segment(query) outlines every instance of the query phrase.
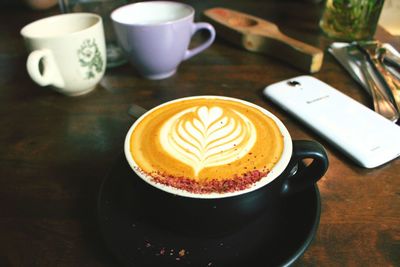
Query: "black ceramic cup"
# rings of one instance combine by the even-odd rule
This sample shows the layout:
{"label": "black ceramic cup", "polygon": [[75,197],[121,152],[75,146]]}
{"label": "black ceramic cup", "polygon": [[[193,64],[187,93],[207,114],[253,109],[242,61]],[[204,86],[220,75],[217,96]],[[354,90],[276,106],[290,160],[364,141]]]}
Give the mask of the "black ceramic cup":
{"label": "black ceramic cup", "polygon": [[[137,166],[132,157],[130,149],[130,137],[140,118],[133,124],[126,137],[125,144],[125,156],[134,173],[144,182],[139,184],[142,188],[141,201],[146,205],[144,209],[149,220],[172,230],[191,234],[210,235],[224,234],[244,226],[252,220],[256,220],[260,214],[269,214],[272,223],[275,216],[282,211],[282,199],[313,186],[325,173],[329,164],[327,155],[323,147],[315,141],[299,140],[292,140],[286,128],[278,118],[266,110],[251,103],[234,99],[234,100],[257,108],[276,122],[282,134],[284,142],[284,148],[280,160],[267,175],[250,187],[240,191],[221,193],[193,193],[178,189],[155,182],[152,178],[139,171]],[[311,163],[306,166],[302,161],[306,159],[312,159]],[[200,96],[210,98],[215,96]],[[225,98],[231,100],[233,98]]]}

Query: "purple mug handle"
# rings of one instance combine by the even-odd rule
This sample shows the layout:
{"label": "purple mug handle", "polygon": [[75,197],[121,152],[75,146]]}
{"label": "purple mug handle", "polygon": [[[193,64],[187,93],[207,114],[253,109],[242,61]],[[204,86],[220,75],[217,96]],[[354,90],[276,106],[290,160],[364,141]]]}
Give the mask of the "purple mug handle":
{"label": "purple mug handle", "polygon": [[214,40],[216,35],[214,27],[211,24],[203,22],[198,22],[200,23],[193,23],[192,28],[192,37],[197,31],[202,30],[207,30],[210,34],[209,38],[203,43],[200,45],[192,49],[186,51],[183,60],[186,60],[192,57],[201,52],[207,48],[212,44]]}

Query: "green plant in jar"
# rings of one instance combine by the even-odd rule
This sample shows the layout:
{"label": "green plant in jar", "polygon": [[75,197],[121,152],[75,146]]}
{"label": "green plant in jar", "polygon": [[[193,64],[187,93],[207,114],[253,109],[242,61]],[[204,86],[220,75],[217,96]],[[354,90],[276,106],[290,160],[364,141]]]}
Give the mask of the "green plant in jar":
{"label": "green plant in jar", "polygon": [[348,41],[359,40],[367,40],[372,39],[375,33],[381,10],[383,6],[384,0],[327,0],[324,12],[320,21],[320,27],[324,33],[330,37],[335,39]]}

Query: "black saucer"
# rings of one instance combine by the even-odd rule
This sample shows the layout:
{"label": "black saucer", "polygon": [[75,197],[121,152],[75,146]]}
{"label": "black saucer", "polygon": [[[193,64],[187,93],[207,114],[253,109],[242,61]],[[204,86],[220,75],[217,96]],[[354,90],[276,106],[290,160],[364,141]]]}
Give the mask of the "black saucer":
{"label": "black saucer", "polygon": [[122,156],[116,163],[109,174],[105,178],[100,189],[97,206],[99,228],[107,245],[122,266],[265,266],[289,266],[304,253],[316,233],[320,217],[320,198],[317,186],[301,193],[285,198],[282,203],[282,211],[274,221],[269,220],[266,214],[233,233],[217,237],[201,236],[192,236],[174,232],[163,227],[161,222],[149,221],[146,215],[146,201],[142,200],[146,193],[142,181],[133,172]]}

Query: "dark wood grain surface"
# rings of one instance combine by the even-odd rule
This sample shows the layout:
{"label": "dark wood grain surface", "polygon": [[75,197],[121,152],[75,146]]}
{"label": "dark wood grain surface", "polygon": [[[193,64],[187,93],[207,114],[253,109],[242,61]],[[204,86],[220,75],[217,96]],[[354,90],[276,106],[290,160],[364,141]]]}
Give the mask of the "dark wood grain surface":
{"label": "dark wood grain surface", "polygon": [[[154,81],[142,79],[130,65],[107,70],[105,76],[95,91],[85,96],[72,98],[63,96],[47,88],[42,88],[33,83],[26,72],[25,63],[27,55],[19,30],[26,24],[39,18],[59,13],[57,9],[41,12],[15,7],[1,7],[0,15],[0,266],[116,266],[116,262],[105,247],[97,231],[94,216],[94,205],[99,183],[122,152],[124,137],[133,120],[127,113],[129,105],[136,103],[148,108],[179,97],[208,94],[236,97],[250,101],[272,111],[284,122],[294,139],[314,139],[326,146],[330,159],[330,169],[318,184],[321,193],[322,205],[321,221],[316,237],[304,255],[296,262],[294,266],[400,266],[400,160],[395,160],[377,169],[364,169],[357,166],[337,150],[262,96],[261,91],[266,85],[305,73],[275,59],[244,51],[219,39],[205,52],[181,64],[177,74],[169,79]],[[322,6],[305,1],[225,1],[189,1],[197,10],[196,20],[201,20],[201,11],[210,7],[221,6],[246,12],[277,23],[285,34],[323,49],[332,42],[320,33],[317,25]],[[364,104],[371,107],[370,99],[364,91],[338,64],[331,55],[326,53],[322,69],[315,76]],[[399,39],[391,36],[379,27],[376,37],[400,49]]]}

